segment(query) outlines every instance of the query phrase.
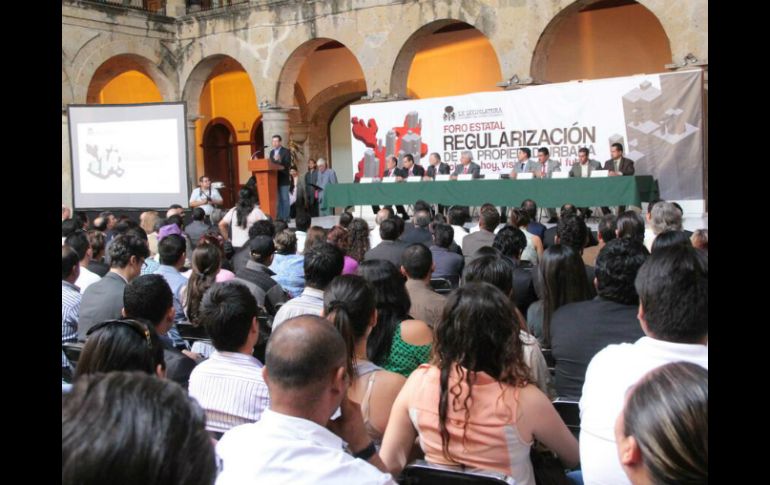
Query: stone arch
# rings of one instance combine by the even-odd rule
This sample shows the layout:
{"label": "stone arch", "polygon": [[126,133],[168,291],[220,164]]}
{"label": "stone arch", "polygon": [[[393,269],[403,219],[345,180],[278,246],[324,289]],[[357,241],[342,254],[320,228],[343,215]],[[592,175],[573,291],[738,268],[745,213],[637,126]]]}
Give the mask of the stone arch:
{"label": "stone arch", "polygon": [[128,60],[131,65],[138,68],[154,82],[165,102],[178,100],[178,89],[172,79],[176,79],[175,67],[172,54],[162,48],[160,44],[153,46],[146,43],[128,43],[124,40],[113,40],[106,43],[101,43],[101,36],[97,36],[82,48],[73,61],[73,97],[76,103],[87,103],[91,86],[103,85],[110,80],[101,78],[103,72],[108,71],[102,66],[109,66],[109,62],[117,60]]}
{"label": "stone arch", "polygon": [[68,105],[74,103],[74,98],[73,87],[68,74],[64,67],[62,67],[62,107],[64,108]]}
{"label": "stone arch", "polygon": [[97,68],[88,86],[86,97],[86,103],[93,104],[98,103],[99,94],[105,86],[107,84],[118,76],[126,72],[134,70],[139,72],[150,78],[161,93],[164,101],[171,101],[171,99],[167,98],[168,92],[164,95],[160,85],[156,82],[157,73],[153,73],[153,68],[149,60],[140,56],[129,54],[122,54],[117,56],[110,58]]}
{"label": "stone arch", "polygon": [[[479,23],[479,26],[475,25],[475,19],[470,18],[466,15],[457,15],[461,18],[444,18],[435,20],[423,25],[411,34],[403,44],[396,56],[391,72],[390,85],[390,94],[396,94],[403,95],[407,94],[407,82],[411,66],[420,46],[420,40],[435,33],[441,29],[455,24],[464,23],[469,25],[484,35],[490,43],[499,64],[502,68],[503,63],[499,51],[495,46],[491,34],[495,29],[486,22]],[[459,13],[464,13],[462,8]]]}
{"label": "stone arch", "polygon": [[[557,8],[557,12],[544,27],[533,50],[530,68],[531,76],[537,80],[546,81],[546,70],[549,53],[553,47],[557,36],[563,24],[569,19],[585,8],[600,3],[606,0],[562,0]],[[678,28],[684,28],[684,26],[677,27],[663,22],[666,17],[663,3],[656,0],[639,0],[635,2],[650,12],[660,24],[661,31],[672,48],[672,38],[669,32],[673,32]]]}

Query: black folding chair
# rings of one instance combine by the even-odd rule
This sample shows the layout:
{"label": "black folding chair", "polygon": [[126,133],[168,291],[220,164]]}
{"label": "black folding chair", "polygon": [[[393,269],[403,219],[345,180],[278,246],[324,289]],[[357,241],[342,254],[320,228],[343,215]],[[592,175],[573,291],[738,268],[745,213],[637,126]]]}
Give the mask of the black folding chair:
{"label": "black folding chair", "polygon": [[579,437],[581,420],[580,419],[579,401],[572,401],[560,398],[558,398],[552,402],[556,410],[569,429],[578,440]]}
{"label": "black folding chair", "polygon": [[483,470],[469,470],[462,467],[452,467],[428,463],[424,460],[418,460],[404,467],[399,483],[403,485],[469,485],[473,484],[484,485],[515,485],[514,479],[501,473]]}
{"label": "black folding chair", "polygon": [[453,288],[451,283],[448,279],[444,278],[435,278],[430,281],[431,286],[437,293],[442,294],[447,294],[451,292]]}

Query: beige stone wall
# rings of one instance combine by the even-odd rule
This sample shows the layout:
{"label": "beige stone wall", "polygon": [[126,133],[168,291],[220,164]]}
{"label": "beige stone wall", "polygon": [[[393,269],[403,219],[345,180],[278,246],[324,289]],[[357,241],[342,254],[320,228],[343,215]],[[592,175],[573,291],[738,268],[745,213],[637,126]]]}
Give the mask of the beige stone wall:
{"label": "beige stone wall", "polygon": [[[252,2],[213,11],[170,17],[68,0],[62,4],[62,103],[85,103],[94,75],[103,63],[117,56],[129,54],[156,83],[165,101],[186,100],[190,117],[198,115],[200,94],[207,77],[222,59],[229,57],[241,64],[249,76],[259,102],[267,101],[273,107],[287,108],[294,104],[294,87],[306,58],[319,45],[330,40],[339,41],[349,49],[363,72],[363,85],[369,94],[378,88],[383,94],[405,94],[408,70],[420,38],[453,21],[467,22],[487,36],[498,58],[503,79],[516,75],[521,79],[527,78],[547,54],[549,39],[555,27],[567,17],[593,1],[553,0],[432,0],[422,1],[360,0]],[[672,62],[680,62],[689,52],[701,60],[707,59],[708,47],[707,15],[708,2],[704,0],[639,0],[660,22],[670,43]],[[327,119],[300,117],[299,121],[311,124],[311,132],[306,143],[313,156],[327,156]],[[181,13],[180,1],[174,1],[170,12]],[[335,107],[325,106],[323,111],[333,115]]]}

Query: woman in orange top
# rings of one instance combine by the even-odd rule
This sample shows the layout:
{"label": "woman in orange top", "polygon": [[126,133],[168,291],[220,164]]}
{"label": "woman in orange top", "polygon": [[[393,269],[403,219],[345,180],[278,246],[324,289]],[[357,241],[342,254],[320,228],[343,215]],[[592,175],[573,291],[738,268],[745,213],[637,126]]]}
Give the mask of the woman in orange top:
{"label": "woman in orange top", "polygon": [[410,375],[392,408],[380,455],[394,476],[402,471],[417,435],[427,461],[444,465],[459,465],[500,472],[513,477],[518,485],[535,485],[534,474],[529,455],[533,441],[537,439],[557,454],[566,467],[576,466],[579,460],[578,443],[560,418],[547,396],[530,382],[530,372],[523,360],[519,330],[514,324],[513,311],[509,299],[497,288],[487,283],[475,282],[455,290],[448,298],[441,321],[435,329],[434,353],[431,363],[422,365]]}

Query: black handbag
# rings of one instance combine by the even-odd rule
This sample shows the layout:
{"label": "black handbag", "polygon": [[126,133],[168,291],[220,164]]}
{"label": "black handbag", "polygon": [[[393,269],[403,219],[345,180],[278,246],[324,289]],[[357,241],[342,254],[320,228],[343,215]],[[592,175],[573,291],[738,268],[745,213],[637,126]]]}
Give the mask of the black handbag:
{"label": "black handbag", "polygon": [[533,467],[536,485],[573,485],[573,483],[566,475],[565,468],[554,453],[536,442],[531,448],[530,453],[530,457]]}

